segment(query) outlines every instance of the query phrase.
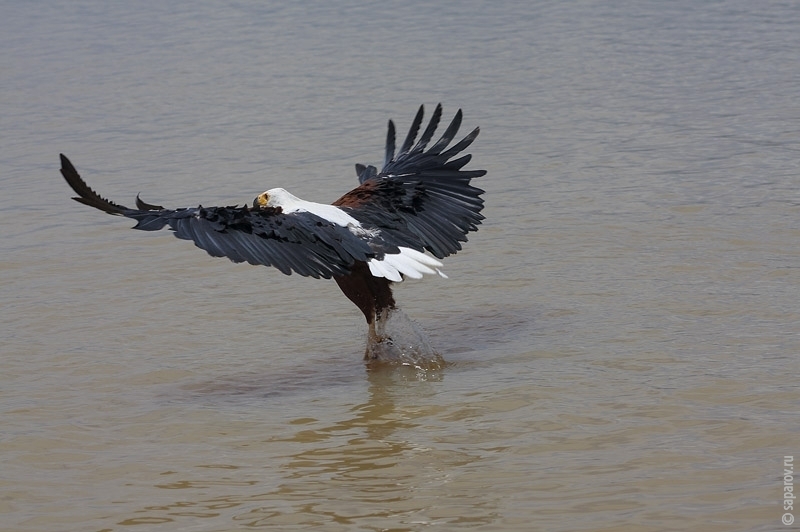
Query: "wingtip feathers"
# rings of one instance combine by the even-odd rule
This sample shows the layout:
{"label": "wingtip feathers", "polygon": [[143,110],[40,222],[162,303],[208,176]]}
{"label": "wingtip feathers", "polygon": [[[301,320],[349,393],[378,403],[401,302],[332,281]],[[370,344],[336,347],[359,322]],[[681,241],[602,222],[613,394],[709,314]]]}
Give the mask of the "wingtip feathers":
{"label": "wingtip feathers", "polygon": [[121,206],[103,198],[92,189],[86,183],[80,176],[71,161],[63,154],[60,154],[61,166],[60,172],[70,186],[78,195],[78,197],[73,197],[74,200],[113,215],[123,214],[127,207]]}

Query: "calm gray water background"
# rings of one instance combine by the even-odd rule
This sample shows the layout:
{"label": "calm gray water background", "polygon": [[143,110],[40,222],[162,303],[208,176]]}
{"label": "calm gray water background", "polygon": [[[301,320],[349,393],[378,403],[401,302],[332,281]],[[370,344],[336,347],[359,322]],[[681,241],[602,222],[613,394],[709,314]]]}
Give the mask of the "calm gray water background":
{"label": "calm gray water background", "polygon": [[[298,2],[289,7],[267,2],[3,2],[0,6],[0,185],[0,303],[0,529],[5,531],[450,530],[794,530],[781,524],[784,456],[800,456],[800,301],[800,4],[792,2]],[[361,315],[330,283],[215,259],[169,235],[130,231],[131,223],[76,204],[58,172],[58,152],[67,153],[90,184],[113,200],[129,204],[140,191],[144,200],[173,207],[243,203],[269,187],[282,186],[307,199],[329,202],[356,185],[353,163],[381,163],[387,118],[404,130],[421,102],[430,109],[441,100],[448,118],[462,106],[466,129],[481,126],[472,167],[486,169],[486,222],[461,253],[444,261],[449,280],[431,278],[398,286],[397,299],[451,364],[440,372],[367,371],[361,361],[365,332]]]}

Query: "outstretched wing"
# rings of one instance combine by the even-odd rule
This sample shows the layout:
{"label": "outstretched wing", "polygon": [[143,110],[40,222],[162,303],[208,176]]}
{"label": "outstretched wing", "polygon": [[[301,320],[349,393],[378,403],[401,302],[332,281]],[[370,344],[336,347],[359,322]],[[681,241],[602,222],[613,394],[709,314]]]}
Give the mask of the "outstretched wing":
{"label": "outstretched wing", "polygon": [[422,122],[425,108],[421,106],[400,149],[396,152],[394,123],[389,121],[384,164],[380,172],[373,166],[355,165],[361,185],[334,202],[360,221],[391,230],[405,230],[415,235],[422,247],[440,259],[461,250],[461,242],[467,241],[467,232],[476,231],[483,217],[480,213],[484,203],[480,196],[485,191],[470,185],[471,179],[485,175],[486,170],[462,170],[472,157],[468,154],[452,159],[470,146],[480,132],[478,127],[448,149],[462,122],[462,111],[459,110],[439,140],[426,149],[434,134],[442,115],[442,107],[439,103],[418,142],[416,138]]}
{"label": "outstretched wing", "polygon": [[213,256],[229,258],[232,262],[246,262],[256,265],[274,266],[286,274],[296,273],[317,278],[348,274],[355,260],[366,261],[375,256],[367,243],[355,237],[346,229],[309,212],[283,213],[280,208],[218,207],[185,208],[173,210],[145,203],[137,197],[135,209],[119,205],[103,198],[85,183],[69,160],[61,154],[61,172],[68,183],[78,195],[75,200],[113,215],[125,216],[137,220],[136,229],[154,231],[169,226],[180,239],[190,240]]}

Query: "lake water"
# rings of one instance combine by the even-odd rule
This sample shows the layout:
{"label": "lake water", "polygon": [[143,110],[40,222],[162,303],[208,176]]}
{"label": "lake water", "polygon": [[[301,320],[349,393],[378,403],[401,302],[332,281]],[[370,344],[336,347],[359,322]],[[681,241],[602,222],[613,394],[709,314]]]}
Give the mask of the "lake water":
{"label": "lake water", "polygon": [[[800,510],[783,510],[784,458],[800,456],[800,164],[800,4],[739,1],[708,2],[415,2],[229,2],[3,2],[0,23],[2,149],[0,153],[0,284],[0,528],[5,531],[452,530],[516,531],[637,530],[761,531],[798,528],[780,524]],[[145,201],[174,207],[242,203],[277,185],[309,200],[332,201],[357,184],[352,164],[382,162],[386,119],[406,129],[419,103],[431,108],[441,100],[447,117],[464,108],[464,130],[481,126],[471,167],[489,170],[476,184],[486,190],[485,223],[460,253],[445,260],[447,280],[431,277],[397,286],[397,301],[449,363],[441,371],[369,370],[362,361],[366,327],[358,310],[328,282],[217,260],[167,234],[130,231],[132,223],[76,204],[58,172],[58,153],[66,153],[100,194],[129,205],[140,191]]]}

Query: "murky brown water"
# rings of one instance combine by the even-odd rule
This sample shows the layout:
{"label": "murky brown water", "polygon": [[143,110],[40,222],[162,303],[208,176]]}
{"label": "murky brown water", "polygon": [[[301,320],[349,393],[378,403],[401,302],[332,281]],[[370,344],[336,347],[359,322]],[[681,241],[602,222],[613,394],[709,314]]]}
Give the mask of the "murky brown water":
{"label": "murky brown water", "polygon": [[[793,3],[656,3],[617,7],[563,4],[335,4],[275,9],[248,2],[231,5],[81,2],[68,5],[9,2],[0,18],[2,93],[0,317],[0,529],[10,531],[239,530],[791,530],[782,523],[783,457],[799,455],[800,287],[799,11]],[[303,198],[328,202],[356,184],[353,162],[380,163],[387,118],[406,128],[418,105],[443,101],[446,115],[463,106],[466,126],[483,128],[473,150],[475,167],[486,168],[486,224],[445,267],[449,280],[431,278],[398,287],[397,299],[449,362],[442,371],[368,370],[362,363],[365,325],[334,284],[216,260],[169,236],[129,231],[130,223],[75,204],[58,173],[58,152],[65,152],[100,193],[126,203],[135,196],[171,206],[246,202],[265,188],[284,186]]]}

